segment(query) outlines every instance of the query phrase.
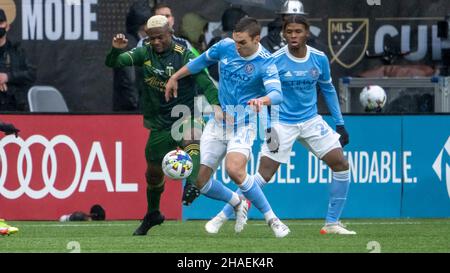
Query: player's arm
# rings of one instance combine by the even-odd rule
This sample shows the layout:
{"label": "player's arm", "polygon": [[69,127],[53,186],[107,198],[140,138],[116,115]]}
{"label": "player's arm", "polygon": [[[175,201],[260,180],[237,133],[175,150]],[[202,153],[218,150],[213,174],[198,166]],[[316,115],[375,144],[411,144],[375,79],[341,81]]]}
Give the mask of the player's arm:
{"label": "player's arm", "polygon": [[165,98],[167,102],[172,96],[176,98],[177,94],[178,85],[177,81],[183,78],[192,74],[196,74],[200,72],[207,67],[219,61],[220,55],[221,42],[218,42],[213,46],[198,57],[192,60],[184,66],[173,75],[171,77],[168,81],[166,85],[165,94]]}
{"label": "player's arm", "polygon": [[267,105],[276,105],[281,103],[283,99],[281,88],[281,83],[279,77],[278,70],[272,59],[269,59],[264,66],[265,70],[263,74],[263,83],[266,91],[266,95],[259,98],[252,99],[247,103],[257,108],[254,110],[258,112],[262,110],[262,106]]}
{"label": "player's arm", "polygon": [[[218,90],[216,86],[211,79],[207,73],[205,69],[204,69],[199,72],[193,75],[194,80],[205,96],[209,104],[214,105],[220,105],[219,99],[218,96]],[[185,51],[184,62],[186,64],[190,63],[191,61],[195,59],[195,55],[190,51]]]}
{"label": "player's arm", "polygon": [[142,66],[143,60],[142,48],[135,48],[129,51],[125,51],[128,45],[128,41],[124,34],[116,34],[112,41],[112,49],[108,54],[105,62],[106,66],[113,68],[120,68],[128,66]]}
{"label": "player's arm", "polygon": [[344,122],[340,107],[337,93],[332,81],[329,62],[327,57],[325,55],[321,60],[322,72],[318,79],[318,83],[320,90],[324,97],[327,106],[331,114],[336,126],[336,132],[341,135],[340,140],[342,147],[349,143],[349,136],[344,126]]}

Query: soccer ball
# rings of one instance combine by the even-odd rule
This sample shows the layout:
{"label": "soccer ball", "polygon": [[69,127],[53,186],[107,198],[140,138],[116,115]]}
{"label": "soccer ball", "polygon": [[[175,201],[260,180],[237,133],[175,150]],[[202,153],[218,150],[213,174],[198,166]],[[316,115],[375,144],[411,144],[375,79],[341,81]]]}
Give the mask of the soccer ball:
{"label": "soccer ball", "polygon": [[381,110],[384,106],[386,102],[387,98],[385,90],[381,87],[377,85],[372,85],[364,87],[360,94],[360,102],[365,109],[366,111]]}
{"label": "soccer ball", "polygon": [[173,179],[185,179],[191,174],[193,169],[193,165],[191,157],[183,150],[178,149],[169,152],[165,156],[162,162],[162,168],[165,175]]}

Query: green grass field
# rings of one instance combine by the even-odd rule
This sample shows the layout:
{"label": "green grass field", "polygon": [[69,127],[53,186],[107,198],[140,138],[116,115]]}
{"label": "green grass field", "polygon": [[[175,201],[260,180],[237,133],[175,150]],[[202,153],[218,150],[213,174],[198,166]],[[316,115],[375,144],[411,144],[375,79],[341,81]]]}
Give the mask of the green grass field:
{"label": "green grass field", "polygon": [[267,225],[262,221],[250,221],[245,230],[239,235],[234,234],[233,228],[234,222],[229,221],[217,235],[209,235],[204,230],[205,221],[167,221],[160,226],[154,227],[147,236],[133,238],[132,233],[139,223],[138,221],[73,222],[36,222],[26,221],[16,222],[12,221],[8,223],[19,228],[19,233],[9,236],[0,237],[0,252],[71,252],[74,246],[79,246],[80,252],[155,252],[159,253],[188,252],[194,253],[199,252],[216,253],[223,252],[287,252],[291,253],[304,252],[356,252],[367,253],[372,251],[373,247],[378,245],[381,252],[450,252],[450,219],[363,219],[342,221],[348,225],[349,229],[355,230],[359,235],[354,236],[320,235],[319,231],[322,225],[323,220],[289,220],[284,222],[289,225],[291,232],[288,237],[281,239],[275,238]]}

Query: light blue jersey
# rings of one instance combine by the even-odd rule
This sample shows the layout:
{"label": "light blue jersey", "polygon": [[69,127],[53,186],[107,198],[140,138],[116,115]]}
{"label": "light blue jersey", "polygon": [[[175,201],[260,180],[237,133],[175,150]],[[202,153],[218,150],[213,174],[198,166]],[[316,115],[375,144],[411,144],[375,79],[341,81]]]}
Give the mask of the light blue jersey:
{"label": "light blue jersey", "polygon": [[289,53],[287,45],[273,54],[278,69],[283,91],[283,102],[280,106],[279,120],[283,123],[294,124],[306,121],[318,115],[317,110],[317,96],[316,85],[319,85],[324,98],[330,112],[336,125],[343,125],[344,121],[340,109],[337,94],[332,82],[329,62],[327,56],[322,52],[312,47],[307,46],[307,52],[305,58],[298,58]]}
{"label": "light blue jersey", "polygon": [[[197,58],[188,63],[188,69],[193,74],[197,73],[206,67],[215,63],[219,62],[219,100],[223,111],[230,113],[230,107],[241,106],[246,107],[249,100],[260,97],[266,96],[270,97],[272,105],[280,104],[283,100],[281,90],[281,86],[277,68],[270,53],[260,45],[256,53],[251,56],[245,58],[240,56],[236,48],[235,42],[231,38],[226,38],[217,43]],[[244,116],[239,115],[236,119],[236,124],[243,121]],[[249,114],[247,110],[245,117]]]}

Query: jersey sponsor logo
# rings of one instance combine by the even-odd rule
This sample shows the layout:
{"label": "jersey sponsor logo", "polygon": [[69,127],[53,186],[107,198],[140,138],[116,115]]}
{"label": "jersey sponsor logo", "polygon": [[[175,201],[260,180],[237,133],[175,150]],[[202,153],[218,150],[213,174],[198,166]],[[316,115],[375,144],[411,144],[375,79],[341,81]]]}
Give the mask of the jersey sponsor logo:
{"label": "jersey sponsor logo", "polygon": [[450,199],[450,137],[449,137],[443,148],[441,150],[435,161],[432,166],[433,169],[441,182],[445,180],[449,197]]}
{"label": "jersey sponsor logo", "polygon": [[221,71],[221,76],[225,79],[227,79],[237,81],[242,81],[247,82],[251,80],[251,77],[243,73],[239,73],[234,71],[232,71],[225,69],[222,68]]}
{"label": "jersey sponsor logo", "polygon": [[367,49],[369,33],[369,20],[366,18],[330,18],[328,21],[328,41],[329,47],[332,57],[330,64],[336,62],[346,68],[351,68],[361,61]]}

